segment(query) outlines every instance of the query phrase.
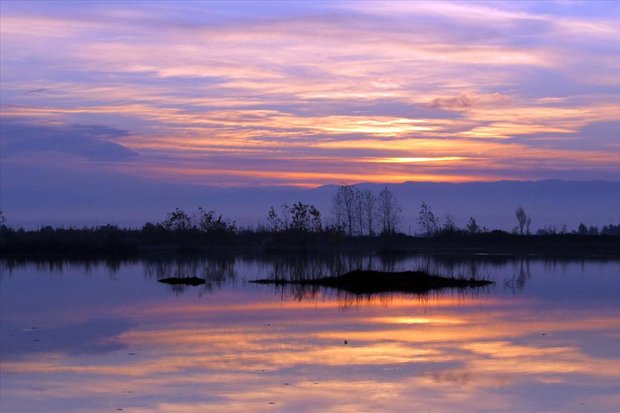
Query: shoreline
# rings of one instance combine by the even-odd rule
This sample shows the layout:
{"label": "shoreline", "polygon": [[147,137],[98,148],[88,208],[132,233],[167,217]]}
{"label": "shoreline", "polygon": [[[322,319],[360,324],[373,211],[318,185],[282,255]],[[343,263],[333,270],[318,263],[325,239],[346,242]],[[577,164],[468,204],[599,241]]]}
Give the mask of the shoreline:
{"label": "shoreline", "polygon": [[428,237],[410,236],[398,233],[375,236],[344,236],[340,233],[320,232],[243,232],[231,234],[212,234],[193,231],[166,231],[154,236],[143,231],[116,229],[94,230],[61,230],[44,231],[13,231],[0,233],[0,259],[41,258],[102,258],[147,258],[153,256],[196,256],[217,254],[226,255],[281,255],[318,254],[322,255],[339,254],[418,255],[460,255],[464,256],[489,255],[533,256],[567,258],[586,258],[591,257],[620,258],[620,235],[584,235],[572,233],[547,235],[518,235],[500,231],[471,234],[459,232]]}

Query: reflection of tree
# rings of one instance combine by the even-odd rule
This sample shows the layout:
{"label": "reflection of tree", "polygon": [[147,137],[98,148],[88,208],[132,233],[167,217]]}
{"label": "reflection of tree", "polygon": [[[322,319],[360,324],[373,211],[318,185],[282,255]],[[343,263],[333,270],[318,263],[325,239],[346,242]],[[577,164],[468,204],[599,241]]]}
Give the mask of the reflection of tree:
{"label": "reflection of tree", "polygon": [[[432,274],[468,278],[483,278],[502,282],[499,274],[509,271],[503,285],[513,290],[523,289],[532,276],[532,265],[542,265],[550,271],[567,271],[569,266],[579,264],[585,273],[588,264],[596,262],[608,262],[609,258],[584,259],[560,258],[547,258],[509,255],[505,254],[489,255],[457,254],[419,255],[414,256],[398,254],[364,255],[347,254],[335,255],[327,254],[323,256],[300,256],[296,255],[274,256],[258,259],[267,269],[263,272],[268,278],[297,280],[344,274],[355,269],[368,270],[376,270],[390,272],[412,270],[422,270]],[[303,296],[309,292],[305,289],[297,295]]]}
{"label": "reflection of tree", "polygon": [[394,272],[396,268],[397,263],[400,261],[399,258],[393,256],[388,254],[389,255],[384,255],[380,256],[380,264],[381,264],[379,269],[382,271],[389,272]]}
{"label": "reflection of tree", "polygon": [[514,262],[514,271],[511,278],[505,281],[506,286],[514,291],[516,289],[523,289],[527,281],[531,278],[530,259],[526,257],[522,257]]}
{"label": "reflection of tree", "polygon": [[[78,271],[87,274],[106,269],[112,278],[129,266],[143,265],[145,276],[157,279],[171,277],[198,277],[206,279],[206,283],[199,287],[176,286],[172,290],[181,292],[188,288],[204,292],[217,290],[226,283],[235,281],[239,272],[244,272],[243,268],[252,268],[252,272],[247,274],[248,279],[267,278],[296,280],[339,275],[355,270],[376,270],[390,272],[412,270],[422,270],[438,275],[484,278],[498,281],[498,274],[507,274],[503,285],[514,290],[524,288],[531,277],[531,265],[542,267],[549,272],[567,271],[571,266],[580,265],[584,272],[595,263],[608,262],[614,258],[539,258],[508,255],[439,254],[434,255],[378,254],[259,254],[251,256],[197,256],[187,257],[169,256],[146,260],[109,258],[105,260],[44,258],[35,259],[14,257],[0,259],[0,275],[9,277],[14,271],[21,270],[61,275],[65,272]],[[320,289],[313,290],[306,287],[295,293],[297,297],[304,298],[310,296],[318,297],[325,292]]]}
{"label": "reflection of tree", "polygon": [[512,266],[513,268],[512,274],[509,278],[504,280],[504,285],[512,290],[524,288],[527,282],[531,277],[531,270],[530,266],[533,261],[539,262],[543,262],[545,266],[551,265],[555,268],[556,264],[567,265],[575,260],[569,259],[546,259],[538,258],[534,259],[526,256],[517,256],[504,254],[490,255],[480,255],[447,254],[443,255],[429,255],[420,257],[420,267],[431,273],[449,275],[460,277],[487,278],[493,279],[496,273],[501,272],[504,268]]}
{"label": "reflection of tree", "polygon": [[[223,284],[236,278],[235,257],[200,257],[198,258],[181,258],[154,260],[144,261],[144,272],[146,277],[160,279],[172,277],[176,278],[197,277],[202,278],[206,281],[201,287],[201,293],[214,291],[221,288]],[[172,290],[177,293],[182,293],[188,288],[195,288],[185,285],[172,285]]]}
{"label": "reflection of tree", "polygon": [[294,255],[279,255],[273,256],[268,259],[261,259],[260,262],[265,268],[269,278],[280,280],[301,280],[340,275],[355,270],[369,270],[394,271],[398,260],[393,257],[378,257],[374,255],[344,254],[304,255]]}
{"label": "reflection of tree", "polygon": [[488,293],[489,290],[485,288],[469,289],[448,289],[415,293],[408,293],[392,292],[365,294],[357,294],[332,288],[314,285],[286,284],[278,284],[271,286],[282,300],[292,300],[300,302],[316,302],[328,300],[335,300],[341,310],[358,309],[362,307],[383,306],[388,306],[396,299],[418,300],[420,307],[426,307],[435,299],[446,297],[450,297],[458,300],[470,300],[475,297]]}
{"label": "reflection of tree", "polygon": [[4,258],[0,259],[0,273],[5,274],[10,274],[15,270],[28,266],[33,266],[37,272],[61,273],[70,269],[78,269],[82,272],[88,274],[97,268],[104,266],[113,277],[119,270],[122,265],[137,262],[133,259],[119,259],[115,258],[103,259],[97,259],[79,258],[75,259],[55,258],[18,258],[12,257],[10,258]]}
{"label": "reflection of tree", "polygon": [[[408,255],[394,255],[390,254],[382,255],[338,254],[314,255],[293,255],[275,255],[268,258],[262,257],[257,259],[259,265],[263,266],[261,273],[266,274],[268,279],[287,281],[309,280],[324,277],[341,275],[356,270],[373,270],[391,272],[415,269],[424,269],[435,274],[443,274],[446,268],[456,269],[460,268],[458,275],[464,276],[467,272],[455,262],[442,263],[431,256],[420,256],[413,260]],[[375,305],[389,305],[395,297],[416,298],[420,300],[421,305],[425,305],[431,297],[450,295],[463,298],[478,295],[489,290],[485,289],[471,289],[432,291],[421,293],[387,293],[357,294],[333,288],[310,284],[280,284],[276,283],[270,287],[285,300],[307,301],[314,302],[327,299],[333,299],[337,301],[342,309],[356,308]],[[465,262],[477,273],[478,263]]]}
{"label": "reflection of tree", "polygon": [[530,260],[526,258],[525,259],[521,258],[519,265],[519,273],[516,278],[516,284],[521,290],[525,285],[526,281],[531,277],[530,264]]}

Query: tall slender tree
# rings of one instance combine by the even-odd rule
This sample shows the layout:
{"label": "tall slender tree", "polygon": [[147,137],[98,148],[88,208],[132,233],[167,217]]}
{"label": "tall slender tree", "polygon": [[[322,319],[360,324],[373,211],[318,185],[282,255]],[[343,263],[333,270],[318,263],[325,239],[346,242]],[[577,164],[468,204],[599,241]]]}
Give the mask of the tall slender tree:
{"label": "tall slender tree", "polygon": [[337,225],[344,225],[347,233],[351,237],[354,233],[354,227],[357,223],[356,216],[358,193],[358,189],[352,185],[341,185],[338,189],[332,201],[332,212],[335,218]]}
{"label": "tall slender tree", "polygon": [[438,220],[432,211],[430,207],[426,202],[422,202],[419,213],[418,222],[427,236],[431,236],[435,234],[439,229],[439,225]]}
{"label": "tall slender tree", "polygon": [[520,206],[516,209],[515,214],[518,222],[518,226],[519,234],[523,236],[527,227],[527,231],[529,234],[529,227],[531,223],[531,219],[526,213],[523,207]]}
{"label": "tall slender tree", "polygon": [[397,225],[400,222],[402,210],[397,199],[394,194],[385,187],[379,194],[377,201],[377,208],[382,226],[382,233],[395,233]]}
{"label": "tall slender tree", "polygon": [[[365,189],[360,191],[360,201],[362,213],[363,217],[362,216],[363,226],[367,235],[372,236],[374,235],[374,230],[375,218],[377,215],[377,197],[369,189]],[[362,228],[359,229],[363,232]]]}

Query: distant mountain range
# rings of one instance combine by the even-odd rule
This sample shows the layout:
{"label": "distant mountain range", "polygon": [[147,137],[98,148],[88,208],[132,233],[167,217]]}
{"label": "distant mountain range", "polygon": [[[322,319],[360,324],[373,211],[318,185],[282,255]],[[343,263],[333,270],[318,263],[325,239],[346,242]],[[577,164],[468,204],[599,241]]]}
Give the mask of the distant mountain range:
{"label": "distant mountain range", "polygon": [[[311,189],[284,187],[220,188],[149,181],[136,178],[126,179],[102,179],[87,186],[60,182],[56,186],[38,187],[0,187],[0,208],[12,226],[36,227],[44,224],[59,225],[93,225],[109,223],[132,226],[139,226],[148,221],[155,222],[163,220],[168,212],[178,207],[190,212],[195,211],[198,206],[215,211],[243,225],[265,224],[268,207],[299,201],[314,204],[326,219],[330,219],[331,200],[338,186],[329,185]],[[532,219],[532,230],[554,225],[559,230],[564,225],[571,231],[581,222],[598,226],[620,223],[620,182],[543,180],[539,181],[507,181],[464,183],[441,183],[409,182],[398,184],[359,184],[377,193],[385,186],[395,194],[403,209],[403,218],[399,228],[404,232],[416,233],[420,230],[415,222],[422,201],[430,205],[434,213],[443,220],[446,214],[452,214],[459,226],[464,226],[470,216],[476,217],[479,223],[489,228],[512,229],[516,224],[515,209],[521,205]]]}

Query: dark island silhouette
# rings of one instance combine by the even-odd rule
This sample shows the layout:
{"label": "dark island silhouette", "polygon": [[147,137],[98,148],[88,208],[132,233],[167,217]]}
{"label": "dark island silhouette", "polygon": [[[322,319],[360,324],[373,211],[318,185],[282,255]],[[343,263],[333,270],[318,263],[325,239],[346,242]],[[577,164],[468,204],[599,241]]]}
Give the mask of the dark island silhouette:
{"label": "dark island silhouette", "polygon": [[194,276],[189,277],[171,277],[159,279],[158,282],[167,284],[172,285],[185,285],[196,286],[206,284],[206,279]]}
{"label": "dark island silhouette", "polygon": [[365,294],[390,293],[410,293],[423,294],[433,290],[449,288],[469,288],[486,286],[492,284],[492,281],[470,278],[447,277],[430,274],[424,271],[389,272],[364,270],[356,270],[337,276],[297,279],[261,279],[250,282],[259,284],[315,286],[332,288],[358,295]]}

